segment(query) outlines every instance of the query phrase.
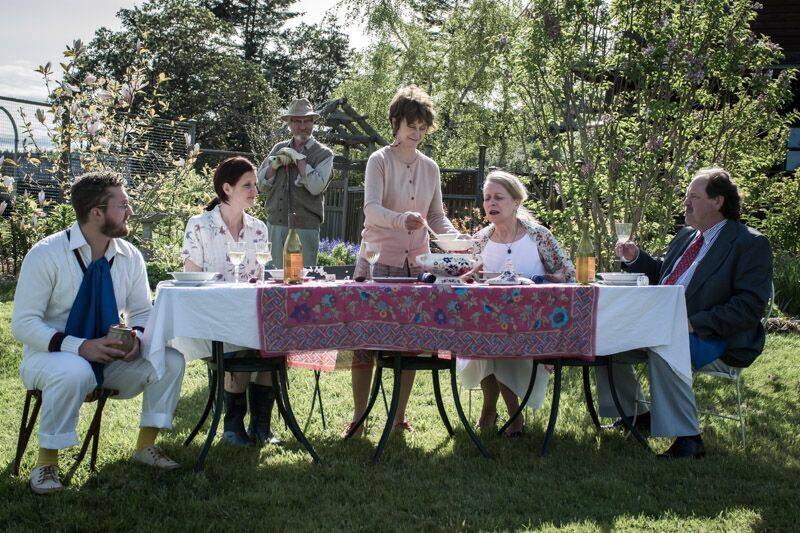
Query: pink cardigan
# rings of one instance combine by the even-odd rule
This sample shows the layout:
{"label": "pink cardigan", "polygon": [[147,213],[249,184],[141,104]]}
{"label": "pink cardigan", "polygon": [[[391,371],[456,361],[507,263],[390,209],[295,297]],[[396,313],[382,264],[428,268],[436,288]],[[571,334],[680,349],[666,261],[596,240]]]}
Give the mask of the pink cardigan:
{"label": "pink cardigan", "polygon": [[[423,216],[434,231],[438,233],[457,232],[443,211],[440,173],[438,165],[431,159],[417,150],[417,160],[409,166],[401,162],[392,148],[388,146],[375,151],[370,157],[366,166],[364,194],[364,227],[361,241],[381,243],[381,251],[378,263],[402,268],[407,258],[411,266],[418,255],[430,252],[428,234],[424,227],[414,231],[408,231],[404,226],[407,212],[418,212]],[[361,247],[362,256],[365,250]]]}

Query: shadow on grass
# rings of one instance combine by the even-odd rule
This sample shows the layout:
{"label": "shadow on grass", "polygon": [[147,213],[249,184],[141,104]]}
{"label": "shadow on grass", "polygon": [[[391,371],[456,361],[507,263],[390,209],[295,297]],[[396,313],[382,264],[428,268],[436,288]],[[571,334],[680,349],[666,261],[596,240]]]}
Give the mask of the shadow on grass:
{"label": "shadow on grass", "polygon": [[[28,530],[68,525],[76,529],[227,528],[252,529],[333,530],[499,530],[549,527],[678,529],[697,520],[698,528],[714,524],[724,529],[790,530],[797,524],[798,452],[786,449],[777,435],[800,424],[795,397],[748,389],[749,402],[781,414],[781,419],[750,417],[753,439],[746,450],[738,450],[735,433],[716,432],[706,438],[708,457],[701,461],[660,462],[622,434],[596,434],[589,425],[576,379],[566,384],[559,424],[549,457],[538,457],[544,433],[542,414],[522,439],[512,440],[484,434],[484,440],[494,459],[484,460],[461,427],[450,402],[447,410],[457,434],[448,438],[434,406],[415,403],[409,411],[419,421],[416,432],[406,436],[392,435],[380,464],[370,462],[383,422],[379,405],[369,437],[342,442],[331,408],[328,431],[322,431],[318,421],[311,424],[308,435],[323,461],[314,466],[306,452],[284,429],[282,423],[274,424],[285,440],[285,446],[241,449],[214,443],[202,474],[192,472],[209,423],[188,448],[181,444],[198,419],[207,398],[206,386],[197,386],[183,395],[175,419],[175,431],[163,434],[162,446],[185,467],[178,472],[164,473],[133,465],[101,447],[99,472],[89,476],[88,467],[79,468],[74,485],[63,493],[46,499],[28,496],[25,480],[6,477],[0,483],[0,525]],[[290,392],[302,424],[306,420],[311,388],[293,384]],[[429,391],[429,381],[418,385],[414,395]],[[325,397],[330,406],[341,399]]]}

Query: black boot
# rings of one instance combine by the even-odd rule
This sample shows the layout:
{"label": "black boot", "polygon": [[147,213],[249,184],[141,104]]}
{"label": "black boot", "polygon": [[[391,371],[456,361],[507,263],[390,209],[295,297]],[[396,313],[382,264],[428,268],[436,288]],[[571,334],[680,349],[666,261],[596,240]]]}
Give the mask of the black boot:
{"label": "black boot", "polygon": [[244,418],[247,412],[247,402],[245,393],[232,393],[224,390],[225,415],[224,413],[224,428],[222,440],[230,444],[241,446],[248,446],[252,445],[244,426]]}
{"label": "black boot", "polygon": [[275,401],[275,390],[270,386],[266,386],[253,383],[249,383],[249,397],[251,417],[248,429],[248,433],[251,440],[258,445],[262,446],[267,443],[276,445],[281,444],[281,440],[273,435],[271,428],[271,420],[272,412]]}

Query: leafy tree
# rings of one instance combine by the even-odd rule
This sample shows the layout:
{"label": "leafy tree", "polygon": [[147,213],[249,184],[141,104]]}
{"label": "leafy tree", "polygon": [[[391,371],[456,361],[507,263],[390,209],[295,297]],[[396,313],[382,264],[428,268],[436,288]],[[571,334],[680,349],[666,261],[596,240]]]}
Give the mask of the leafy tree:
{"label": "leafy tree", "polygon": [[347,74],[351,52],[348,37],[332,17],[319,24],[310,25],[303,23],[288,29],[284,24],[301,13],[289,10],[297,0],[199,0],[198,4],[208,9],[222,20],[228,22],[236,29],[240,52],[243,58],[259,63],[263,67],[264,76],[283,102],[299,97],[307,97],[317,104],[329,98],[333,90]]}
{"label": "leafy tree", "polygon": [[430,137],[438,161],[447,167],[473,163],[479,142],[487,142],[489,163],[538,175],[531,188],[540,192],[531,205],[568,245],[574,246],[580,225],[591,226],[602,267],[608,267],[612,258],[614,219],[633,221],[636,239],[650,247],[662,247],[673,232],[682,191],[692,173],[703,166],[722,165],[730,169],[748,194],[758,190],[747,183],[770,173],[783,158],[787,124],[793,117],[780,112],[788,101],[794,71],[786,70],[775,76],[768,68],[781,62],[781,49],[749,29],[756,10],[751,0],[664,0],[649,2],[630,0],[546,0],[498,2],[477,0],[437,11],[442,23],[434,28],[421,21],[416,0],[347,0],[354,15],[361,17],[380,41],[358,57],[351,76],[336,90],[386,130],[385,112],[391,95],[400,84],[415,83],[429,90],[438,108],[441,130]]}
{"label": "leafy tree", "polygon": [[277,104],[274,94],[257,64],[242,59],[232,38],[236,33],[235,28],[206,9],[197,6],[187,0],[148,1],[140,6],[117,12],[123,29],[115,32],[105,28],[98,29],[79,65],[81,71],[119,79],[137,49],[148,49],[152,56],[149,72],[151,79],[164,72],[167,78],[162,85],[162,95],[171,116],[181,116],[197,120],[197,140],[204,146],[247,151],[250,145],[244,128],[257,112],[276,112]]}
{"label": "leafy tree", "polygon": [[348,38],[333,20],[328,20],[319,25],[301,24],[287,31],[283,39],[275,43],[275,50],[263,58],[264,72],[267,79],[284,102],[298,97],[307,97],[316,105],[330,98],[333,91],[348,74],[351,52]]}
{"label": "leafy tree", "polygon": [[208,9],[218,18],[227,22],[237,29],[241,43],[240,45],[244,59],[259,62],[272,53],[271,48],[274,43],[285,38],[286,31],[283,26],[286,22],[299,15],[299,13],[288,10],[298,0],[199,0],[197,5]]}

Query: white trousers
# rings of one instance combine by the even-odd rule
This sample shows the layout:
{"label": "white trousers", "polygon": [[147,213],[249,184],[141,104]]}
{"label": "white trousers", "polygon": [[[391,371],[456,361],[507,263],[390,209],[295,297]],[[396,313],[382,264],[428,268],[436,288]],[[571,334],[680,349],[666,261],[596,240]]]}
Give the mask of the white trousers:
{"label": "white trousers", "polygon": [[[38,352],[25,355],[20,367],[20,375],[26,389],[38,389],[43,393],[39,425],[39,445],[48,449],[59,449],[77,445],[79,441],[76,432],[80,409],[87,394],[96,387],[96,381],[90,363],[78,354],[63,352]],[[157,380],[155,369],[146,359],[140,358],[131,362],[115,361],[105,366],[103,387],[118,390],[120,394],[113,399],[129,399],[143,392],[143,400],[140,427],[171,429],[173,416],[179,397],[185,366],[184,357],[177,351],[168,347],[165,356],[165,371],[161,380]]]}

